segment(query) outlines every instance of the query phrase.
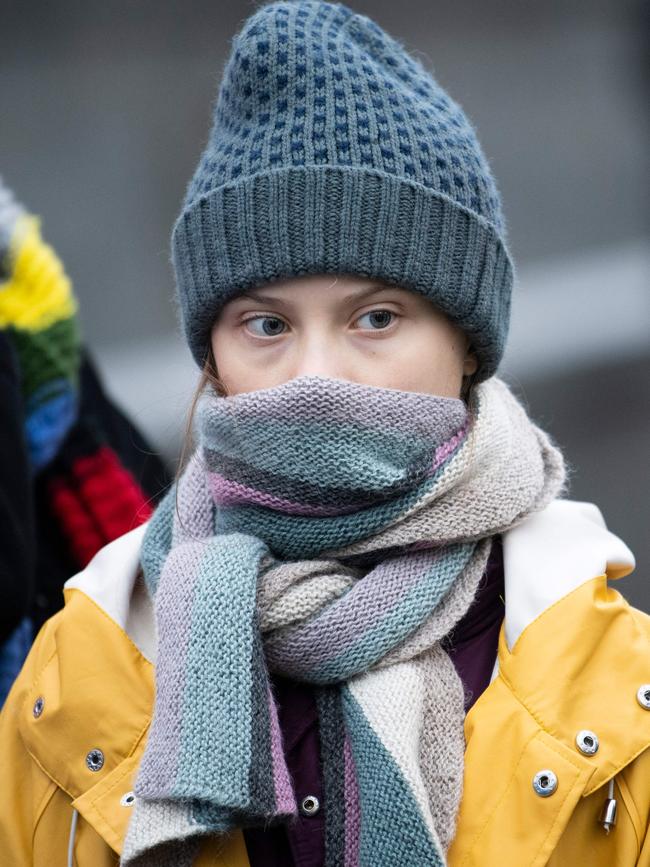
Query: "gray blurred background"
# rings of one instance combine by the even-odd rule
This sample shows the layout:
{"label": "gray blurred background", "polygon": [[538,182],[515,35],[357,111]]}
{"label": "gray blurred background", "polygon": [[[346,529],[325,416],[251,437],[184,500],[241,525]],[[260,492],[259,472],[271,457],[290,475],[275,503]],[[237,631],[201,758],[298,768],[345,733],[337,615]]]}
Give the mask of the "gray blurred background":
{"label": "gray blurred background", "polygon": [[[519,0],[392,0],[348,0],[351,7],[374,18],[426,64],[471,118],[500,186],[518,275],[508,350],[500,372],[526,404],[530,415],[562,446],[573,473],[570,498],[597,503],[610,529],[622,537],[636,554],[636,571],[616,585],[633,604],[650,612],[650,229],[648,211],[650,70],[647,57],[648,5],[640,0],[570,0],[524,3]],[[140,0],[134,2],[60,0],[26,5],[3,1],[0,34],[0,172],[28,208],[42,216],[43,233],[63,257],[79,298],[85,336],[112,394],[173,467],[197,374],[177,334],[168,246],[171,226],[209,130],[211,109],[232,36],[256,4],[229,0]]]}

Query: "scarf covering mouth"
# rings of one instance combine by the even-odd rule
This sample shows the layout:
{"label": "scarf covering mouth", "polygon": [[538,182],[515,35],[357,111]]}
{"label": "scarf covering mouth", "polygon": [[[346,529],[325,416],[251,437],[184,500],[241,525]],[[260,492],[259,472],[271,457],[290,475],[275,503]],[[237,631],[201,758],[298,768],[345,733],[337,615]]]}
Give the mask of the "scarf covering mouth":
{"label": "scarf covering mouth", "polygon": [[141,553],[144,580],[155,611],[158,639],[154,714],[135,785],[136,800],[123,847],[121,864],[133,867],[192,865],[204,836],[227,835],[232,829],[293,821],[299,812],[284,754],[270,672],[313,684],[318,709],[325,823],[325,867],[442,866],[455,831],[464,767],[464,699],[462,682],[440,642],[470,608],[489,556],[492,539],[563,493],[567,476],[563,455],[545,432],[534,424],[504,381],[495,376],[477,385],[469,408],[460,399],[304,375],[276,387],[224,397],[206,392],[198,405],[198,445],[183,473],[149,520]]}

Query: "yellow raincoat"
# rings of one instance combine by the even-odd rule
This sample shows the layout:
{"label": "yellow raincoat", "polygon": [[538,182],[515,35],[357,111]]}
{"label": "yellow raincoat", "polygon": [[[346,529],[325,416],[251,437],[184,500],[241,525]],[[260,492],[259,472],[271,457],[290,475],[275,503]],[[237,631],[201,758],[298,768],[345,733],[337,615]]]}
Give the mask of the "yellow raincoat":
{"label": "yellow raincoat", "polygon": [[[592,504],[558,499],[503,535],[506,605],[492,681],[467,714],[464,789],[455,837],[448,854],[449,867],[632,867],[650,867],[650,616],[630,606],[608,582],[634,571],[634,556],[622,540],[607,530],[600,511]],[[132,789],[152,716],[156,644],[152,610],[139,576],[138,561],[144,526],[105,547],[85,570],[65,583],[65,607],[44,625],[0,715],[0,856],[2,867],[50,867],[69,864],[90,867],[117,865],[133,802]],[[195,867],[250,867],[241,831],[205,842]],[[616,803],[616,823],[608,833],[599,818],[609,795]]]}

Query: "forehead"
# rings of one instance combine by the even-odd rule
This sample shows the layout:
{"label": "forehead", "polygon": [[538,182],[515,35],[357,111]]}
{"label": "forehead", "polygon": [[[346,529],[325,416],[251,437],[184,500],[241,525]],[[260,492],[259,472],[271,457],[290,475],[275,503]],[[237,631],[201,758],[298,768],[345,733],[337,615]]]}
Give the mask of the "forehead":
{"label": "forehead", "polygon": [[310,302],[317,298],[321,301],[330,300],[334,303],[347,303],[382,294],[409,296],[416,294],[407,289],[389,284],[380,279],[350,275],[319,274],[287,278],[246,290],[231,300],[252,300],[261,303],[283,302],[290,303]]}

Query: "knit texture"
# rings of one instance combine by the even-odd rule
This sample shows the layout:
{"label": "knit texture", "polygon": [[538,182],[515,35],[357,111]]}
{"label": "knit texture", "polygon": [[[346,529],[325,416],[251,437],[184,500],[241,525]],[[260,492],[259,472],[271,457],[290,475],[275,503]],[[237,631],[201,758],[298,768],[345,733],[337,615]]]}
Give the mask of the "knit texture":
{"label": "knit texture", "polygon": [[31,465],[36,472],[53,458],[78,415],[78,390],[81,353],[77,303],[69,279],[57,254],[41,237],[39,218],[27,212],[0,179],[0,328],[7,331],[17,351],[26,411],[25,428]]}
{"label": "knit texture", "polygon": [[25,414],[24,424],[31,471],[40,478],[52,504],[52,514],[67,540],[76,563],[83,568],[101,547],[150,517],[152,510],[147,494],[108,443],[107,433],[93,411],[83,405],[81,378],[83,355],[78,317],[78,305],[71,282],[57,253],[42,237],[39,218],[26,210],[0,178],[0,329],[4,329],[16,350]]}
{"label": "knit texture", "polygon": [[291,0],[263,5],[245,23],[234,39],[217,97],[210,137],[189,185],[172,234],[172,255],[183,327],[195,360],[202,366],[208,349],[210,329],[224,303],[247,288],[285,277],[314,273],[345,272],[379,279],[426,295],[469,335],[479,360],[477,382],[495,373],[507,339],[513,275],[499,193],[473,127],[465,113],[417,59],[373,21],[342,4],[312,0]]}
{"label": "knit texture", "polygon": [[[28,477],[19,476],[23,490],[2,492],[14,503],[29,496],[31,507],[14,515],[20,533],[29,539],[35,555],[29,569],[35,583],[24,597],[23,618],[0,649],[0,703],[4,699],[41,624],[62,605],[61,586],[66,577],[87,564],[101,547],[149,518],[153,509],[149,499],[160,500],[161,489],[144,487],[126,464],[132,463],[141,479],[146,445],[138,433],[109,401],[81,341],[77,300],[61,258],[41,234],[41,219],[27,210],[0,178],[0,328],[15,351],[16,392],[20,395],[20,410],[28,456]],[[1,589],[14,595],[10,577],[0,576],[10,585]],[[12,616],[20,609],[11,605]],[[154,456],[146,461],[159,463]]]}
{"label": "knit texture", "polygon": [[225,397],[205,393],[199,405],[199,445],[178,482],[152,516],[142,547],[142,567],[155,610],[159,640],[154,715],[135,785],[136,803],[124,844],[122,865],[190,865],[198,836],[288,820],[298,808],[285,760],[269,671],[314,685],[317,695],[324,781],[326,866],[444,865],[462,792],[464,749],[463,685],[440,642],[469,609],[489,555],[492,538],[544,506],[563,489],[566,474],[562,454],[528,417],[505,383],[495,377],[477,386],[470,409],[459,399],[305,375],[271,388]]}

